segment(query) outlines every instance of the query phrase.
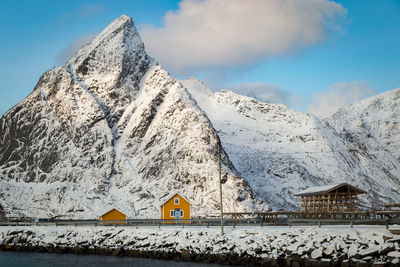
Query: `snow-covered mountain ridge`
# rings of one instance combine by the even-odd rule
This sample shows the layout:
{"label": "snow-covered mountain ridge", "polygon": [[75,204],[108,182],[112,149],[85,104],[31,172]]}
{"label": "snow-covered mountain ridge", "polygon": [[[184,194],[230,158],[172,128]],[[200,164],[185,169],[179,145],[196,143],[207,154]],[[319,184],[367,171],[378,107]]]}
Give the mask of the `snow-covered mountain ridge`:
{"label": "snow-covered mountain ridge", "polygon": [[[33,216],[58,216],[70,218],[95,218],[104,206],[114,206],[131,217],[159,217],[159,207],[171,192],[179,192],[192,202],[192,215],[196,216],[214,213],[219,209],[217,149],[219,138],[208,118],[200,109],[185,88],[158,65],[146,54],[144,46],[131,18],[123,15],[109,25],[89,43],[84,46],[63,66],[52,69],[43,74],[32,93],[5,114],[0,120],[0,199],[2,206],[14,214]],[[222,170],[224,177],[224,205],[226,211],[243,210],[264,210],[270,207],[255,196],[245,180],[239,176],[222,149]]]}
{"label": "snow-covered mountain ridge", "polygon": [[400,106],[400,88],[394,90],[377,95],[350,105],[339,110],[333,116],[325,120],[339,132],[343,134],[352,134],[354,138],[359,138],[359,141],[365,145],[367,149],[372,152],[379,151],[388,151],[394,155],[400,161],[400,118],[399,114]]}
{"label": "snow-covered mountain ridge", "polygon": [[367,207],[375,207],[383,203],[400,201],[400,178],[399,137],[400,89],[376,96],[343,108],[331,117],[322,121],[311,115],[293,110],[282,104],[269,104],[225,90],[214,93],[202,83],[194,79],[178,81],[172,77],[148,55],[132,20],[126,16],[121,16],[109,25],[89,43],[84,46],[63,66],[54,68],[43,74],[32,93],[0,118],[0,204],[13,214],[32,216],[59,216],[67,218],[96,218],[98,210],[111,206],[119,209],[131,217],[159,217],[159,207],[171,192],[182,193],[192,204],[192,215],[201,216],[218,212],[219,206],[217,146],[222,146],[222,162],[224,202],[225,211],[261,211],[269,208],[297,210],[298,201],[292,194],[310,186],[347,182],[360,187],[370,193],[362,197],[362,204]]}
{"label": "snow-covered mountain ridge", "polygon": [[[201,82],[194,79],[181,81],[197,101],[200,107],[206,112],[220,136],[223,146],[239,173],[246,178],[255,192],[275,209],[295,209],[299,202],[292,194],[310,186],[330,184],[340,182],[348,182],[366,190],[370,193],[362,197],[362,204],[368,207],[375,207],[383,203],[400,201],[400,163],[395,150],[388,151],[384,143],[400,143],[398,119],[392,120],[394,114],[399,113],[398,97],[392,97],[398,94],[399,89],[376,97],[383,106],[374,112],[361,109],[357,105],[377,107],[367,102],[378,103],[375,99],[366,100],[349,107],[350,111],[340,111],[325,122],[311,115],[295,111],[282,104],[269,104],[258,101],[250,97],[243,96],[224,90],[214,93]],[[365,139],[356,138],[348,132],[339,131],[339,128],[347,129],[351,121],[355,125],[347,130],[355,133],[362,128],[365,136],[372,135],[384,142],[381,146],[374,146],[369,151],[364,145]],[[370,133],[364,130],[366,123],[360,124],[352,116],[366,120],[364,113],[371,114],[368,121],[374,131]],[[375,125],[380,125],[380,133]],[[390,141],[384,141],[385,135]],[[390,126],[382,128],[382,124]]]}

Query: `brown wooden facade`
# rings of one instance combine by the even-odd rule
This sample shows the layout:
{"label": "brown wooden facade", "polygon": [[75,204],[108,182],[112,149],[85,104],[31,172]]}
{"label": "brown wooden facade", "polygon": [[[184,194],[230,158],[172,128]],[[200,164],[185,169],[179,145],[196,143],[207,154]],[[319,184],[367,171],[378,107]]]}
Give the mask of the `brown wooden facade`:
{"label": "brown wooden facade", "polygon": [[312,187],[295,194],[295,196],[301,196],[300,205],[300,212],[305,213],[319,213],[342,212],[353,212],[359,210],[358,203],[358,195],[366,193],[364,190],[355,187],[349,184],[345,183],[332,185]]}
{"label": "brown wooden facade", "polygon": [[5,219],[5,215],[6,215],[4,210],[2,206],[0,204],[0,221],[4,221]]}

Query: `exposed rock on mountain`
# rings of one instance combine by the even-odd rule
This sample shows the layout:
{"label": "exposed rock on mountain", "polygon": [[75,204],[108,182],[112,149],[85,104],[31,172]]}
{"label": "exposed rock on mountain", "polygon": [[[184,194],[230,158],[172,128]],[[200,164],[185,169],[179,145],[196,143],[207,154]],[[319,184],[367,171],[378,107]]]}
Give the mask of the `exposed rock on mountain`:
{"label": "exposed rock on mountain", "polygon": [[348,182],[364,189],[370,193],[361,198],[362,204],[367,207],[375,207],[383,203],[400,201],[400,165],[398,147],[390,144],[400,144],[399,126],[396,114],[400,114],[399,105],[399,90],[360,102],[340,111],[325,122],[311,115],[295,111],[282,104],[267,104],[245,96],[238,95],[230,91],[221,91],[214,93],[200,82],[194,79],[182,81],[202,109],[206,112],[220,136],[223,146],[240,174],[247,179],[254,191],[275,209],[296,209],[298,201],[293,194],[309,186]]}
{"label": "exposed rock on mountain", "polygon": [[400,111],[400,89],[376,96],[341,109],[330,118],[322,121],[311,115],[295,111],[282,104],[268,104],[224,90],[214,93],[200,82],[193,79],[178,81],[173,78],[148,55],[133,22],[129,17],[121,16],[104,29],[101,33],[77,52],[65,65],[50,70],[43,74],[32,93],[0,118],[0,204],[15,215],[47,217],[56,216],[67,218],[96,218],[98,210],[106,206],[118,208],[130,217],[159,217],[159,207],[171,192],[179,192],[192,202],[192,216],[215,214],[219,211],[218,170],[217,149],[221,144],[224,203],[225,211],[257,211],[269,209],[269,204],[275,209],[297,209],[298,200],[292,194],[310,186],[347,182],[368,191],[361,199],[364,207],[374,207],[386,202],[400,202],[400,125],[398,115]]}
{"label": "exposed rock on mountain", "polygon": [[398,202],[400,201],[398,197],[399,193],[400,165],[400,88],[360,101],[339,110],[332,116],[325,120],[328,125],[332,126],[341,137],[347,141],[352,143],[354,148],[363,150],[379,172],[384,173],[385,181],[381,181],[379,176],[369,169],[370,179],[366,181],[365,186],[371,191],[379,190],[384,185],[388,185],[390,190],[381,195],[382,200]]}
{"label": "exposed rock on mountain", "polygon": [[[365,148],[373,154],[379,154],[388,152],[399,162],[400,158],[400,88],[394,90],[363,100],[338,110],[336,113],[326,120],[338,132],[343,136],[365,146]],[[378,160],[382,156],[376,156]]]}
{"label": "exposed rock on mountain", "polygon": [[[219,205],[217,148],[219,144],[219,138],[207,117],[180,83],[172,78],[146,54],[144,46],[131,18],[123,15],[104,29],[100,34],[82,48],[63,66],[52,69],[43,74],[32,93],[0,118],[0,202],[10,211],[17,215],[36,216],[55,216],[79,218],[94,218],[98,209],[111,205],[127,213],[129,217],[158,217],[160,206],[169,193],[177,191],[186,196],[193,204],[192,215],[203,215],[215,212]],[[255,197],[244,179],[238,175],[226,154],[222,149],[222,167],[224,178],[224,204],[227,211],[268,209],[267,205]]]}

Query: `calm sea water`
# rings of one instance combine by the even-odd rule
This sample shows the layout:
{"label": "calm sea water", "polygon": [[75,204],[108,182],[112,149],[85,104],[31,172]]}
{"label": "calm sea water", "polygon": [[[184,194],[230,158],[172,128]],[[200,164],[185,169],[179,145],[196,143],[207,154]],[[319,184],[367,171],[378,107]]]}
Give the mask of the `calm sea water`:
{"label": "calm sea water", "polygon": [[18,252],[0,251],[0,266],[15,266],[20,267],[27,266],[31,267],[42,266],[70,266],[74,267],[83,266],[123,266],[158,267],[216,267],[222,265],[212,264],[202,264],[187,262],[180,262],[161,260],[157,260],[141,258],[123,257],[93,255],[59,254],[45,253],[23,252]]}

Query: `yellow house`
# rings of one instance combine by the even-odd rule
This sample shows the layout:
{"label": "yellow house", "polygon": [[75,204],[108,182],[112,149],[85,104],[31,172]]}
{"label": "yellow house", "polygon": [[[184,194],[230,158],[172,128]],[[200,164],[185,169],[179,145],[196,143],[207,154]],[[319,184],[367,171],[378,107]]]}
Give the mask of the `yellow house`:
{"label": "yellow house", "polygon": [[109,221],[104,223],[105,224],[126,224],[126,222],[111,222],[114,221],[126,221],[127,217],[126,215],[114,208],[111,209],[106,209],[109,211],[105,212],[101,212],[102,215],[99,217],[99,221],[101,222],[105,221]]}
{"label": "yellow house", "polygon": [[[191,218],[191,203],[186,199],[179,194],[175,193],[164,202],[165,203],[161,205],[161,219],[171,219],[176,221],[174,222],[190,223],[187,221],[183,220],[187,220]],[[167,223],[173,223],[171,222],[164,222]]]}

